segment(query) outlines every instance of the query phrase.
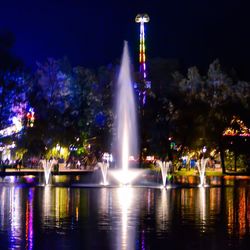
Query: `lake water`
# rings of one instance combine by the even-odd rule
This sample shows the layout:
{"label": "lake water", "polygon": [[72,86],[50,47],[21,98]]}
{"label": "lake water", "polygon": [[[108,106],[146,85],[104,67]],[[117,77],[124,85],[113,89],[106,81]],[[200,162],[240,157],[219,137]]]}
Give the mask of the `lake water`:
{"label": "lake water", "polygon": [[[158,184],[146,186],[141,185],[129,187],[102,187],[87,185],[80,185],[82,176],[69,177],[61,176],[62,181],[53,178],[53,185],[45,187],[29,180],[25,183],[12,177],[6,177],[0,181],[0,249],[23,249],[27,250],[36,249],[59,250],[70,249],[115,249],[119,250],[150,249],[250,249],[250,180],[246,178],[215,178],[210,180],[210,187],[202,188],[197,188],[192,177],[180,177],[176,179],[172,189],[160,189]],[[74,179],[69,183],[78,185],[60,185],[64,182],[68,183],[70,178]],[[191,185],[187,185],[189,181]]]}

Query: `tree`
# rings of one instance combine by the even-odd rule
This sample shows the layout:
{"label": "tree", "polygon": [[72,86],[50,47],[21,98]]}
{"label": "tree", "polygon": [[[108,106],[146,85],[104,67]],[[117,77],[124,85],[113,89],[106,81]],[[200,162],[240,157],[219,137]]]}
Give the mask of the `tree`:
{"label": "tree", "polygon": [[149,78],[151,82],[151,88],[147,95],[147,99],[146,103],[143,108],[143,114],[140,118],[141,129],[141,150],[146,150],[148,154],[157,154],[161,157],[165,157],[165,156],[170,154],[170,143],[169,138],[171,134],[172,126],[172,122],[175,118],[176,113],[176,109],[174,104],[176,101],[176,91],[173,79],[172,73],[179,68],[178,62],[173,60],[168,60],[161,58],[156,58],[149,61]]}
{"label": "tree", "polygon": [[207,76],[201,77],[196,67],[192,67],[188,69],[187,77],[185,78],[178,77],[176,83],[178,86],[179,100],[182,100],[174,104],[177,110],[177,118],[174,123],[176,128],[175,135],[179,142],[184,147],[192,148],[197,150],[206,145],[209,148],[218,148],[220,152],[223,171],[225,172],[224,157],[223,139],[222,135],[224,130],[234,115],[245,115],[247,110],[249,101],[249,95],[245,93],[250,86],[246,83],[239,83],[233,84],[233,82],[226,73],[222,71],[219,61],[216,60],[209,65]]}
{"label": "tree", "polygon": [[63,144],[68,143],[66,142],[72,138],[71,131],[72,126],[71,112],[70,112],[74,98],[71,86],[72,79],[71,78],[69,66],[65,68],[66,60],[57,60],[50,58],[43,64],[37,62],[37,69],[34,80],[34,84],[32,98],[32,103],[35,109],[37,118],[36,125],[32,132],[43,141],[45,145],[50,146],[59,142]]}
{"label": "tree", "polygon": [[[23,66],[20,60],[13,56],[11,50],[14,43],[14,39],[13,35],[9,32],[5,31],[0,33],[0,130],[2,131],[17,121],[20,123],[24,122],[25,115],[26,109],[28,105],[27,94],[30,90],[29,79],[27,73],[23,71]],[[6,137],[2,133],[1,137]]]}

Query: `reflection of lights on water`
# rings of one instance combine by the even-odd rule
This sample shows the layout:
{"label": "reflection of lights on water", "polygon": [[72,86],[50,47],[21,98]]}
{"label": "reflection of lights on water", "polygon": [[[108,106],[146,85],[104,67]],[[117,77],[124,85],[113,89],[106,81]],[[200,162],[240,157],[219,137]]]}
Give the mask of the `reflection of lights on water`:
{"label": "reflection of lights on water", "polygon": [[100,209],[98,211],[99,217],[100,215],[101,226],[104,227],[108,226],[107,218],[109,218],[112,212],[110,208],[112,208],[112,203],[111,205],[112,200],[112,196],[110,192],[110,189],[102,188],[100,191],[100,206],[99,204]]}
{"label": "reflection of lights on water", "polygon": [[[22,241],[25,240],[25,250],[32,250],[33,248],[33,210],[34,193],[35,189],[29,189],[27,197],[23,197],[22,189],[14,187],[9,187],[9,205],[10,227],[9,238],[10,240],[9,245],[9,249],[16,249],[20,247]],[[21,201],[25,198],[25,207],[23,207]],[[25,221],[25,231],[22,229]]]}
{"label": "reflection of lights on water", "polygon": [[205,187],[200,187],[199,192],[200,190],[200,209],[201,221],[202,229],[201,227],[202,232],[205,232],[206,230],[205,226],[206,222],[206,191]]}
{"label": "reflection of lights on water", "polygon": [[225,191],[225,196],[227,201],[226,204],[227,220],[228,220],[227,224],[227,228],[229,235],[233,234],[234,217],[234,213],[233,192],[232,188],[227,188]]}
{"label": "reflection of lights on water", "polygon": [[[0,196],[1,200],[0,207],[0,211],[4,211],[5,203],[6,192],[6,188],[4,186],[1,190],[1,198]],[[0,225],[3,225],[2,219],[4,222],[5,213],[1,214],[4,216],[0,216],[1,222],[0,220]]]}
{"label": "reflection of lights on water", "polygon": [[56,188],[52,190],[54,191],[55,189],[55,208],[56,226],[59,227],[60,227],[61,223],[61,218],[64,218],[68,216],[69,212],[69,204],[70,194],[70,190],[69,188],[65,189],[60,188]]}
{"label": "reflection of lights on water", "polygon": [[184,207],[190,208],[194,206],[194,189],[181,189],[181,205]]}
{"label": "reflection of lights on water", "polygon": [[221,203],[221,195],[220,188],[213,188],[209,190],[209,197],[210,203],[209,210],[214,211],[218,211],[219,214]]}
{"label": "reflection of lights on water", "polygon": [[55,194],[55,202],[56,200],[55,209],[56,225],[58,227],[60,227],[60,190],[57,188],[56,187]]}
{"label": "reflection of lights on water", "polygon": [[79,213],[80,199],[80,191],[79,189],[75,191],[75,213],[76,221],[80,220],[79,219]]}
{"label": "reflection of lights on water", "polygon": [[[70,189],[62,188],[57,188],[59,187],[54,188],[50,186],[44,186],[43,203],[43,218],[44,224],[48,223],[51,217],[55,218],[55,226],[59,228],[61,225],[61,219],[67,217],[69,214],[69,207],[70,193]],[[78,216],[79,202],[80,198],[78,196],[77,200],[76,211],[76,216]],[[47,225],[50,226],[50,224]]]}
{"label": "reflection of lights on water", "polygon": [[77,205],[75,209],[75,215],[76,213],[75,217],[76,215],[76,221],[78,221],[79,217],[79,207]]}
{"label": "reflection of lights on water", "polygon": [[[247,232],[247,227],[248,229],[250,225],[249,218],[249,203],[248,194],[245,188],[239,188],[235,193],[231,188],[226,190],[226,198],[227,202],[226,203],[227,225],[227,230],[229,235],[233,235],[237,229],[240,238],[243,239]],[[236,201],[235,196],[235,194],[238,198]]]}
{"label": "reflection of lights on water", "polygon": [[146,231],[142,230],[141,235],[141,250],[145,250],[146,249],[145,236],[145,232]]}
{"label": "reflection of lights on water", "polygon": [[239,194],[239,211],[238,215],[239,229],[239,233],[241,238],[243,238],[246,233],[246,229],[247,225],[246,220],[247,209],[246,204],[247,204],[246,199],[246,190],[245,188],[241,188],[238,190]]}
{"label": "reflection of lights on water", "polygon": [[34,189],[30,189],[29,192],[28,199],[26,203],[26,216],[25,214],[26,220],[26,228],[25,232],[26,246],[26,250],[32,250],[33,248],[33,207],[34,193]]}
{"label": "reflection of lights on water", "polygon": [[35,179],[35,176],[33,175],[28,175],[23,177],[27,183],[33,183]]}
{"label": "reflection of lights on water", "polygon": [[128,240],[128,210],[130,209],[133,197],[133,189],[128,186],[125,186],[118,188],[117,191],[118,198],[121,209],[122,217],[122,225],[121,231],[122,229],[121,236],[121,249],[128,249]]}
{"label": "reflection of lights on water", "polygon": [[15,239],[10,242],[12,250],[13,244],[17,243],[14,241],[19,238],[21,237],[21,231],[22,233],[21,226],[21,214],[19,210],[20,208],[20,194],[21,193],[17,192],[21,190],[14,187],[11,187],[10,190],[10,214],[11,218],[10,223],[10,229],[11,237],[9,238],[13,239]]}
{"label": "reflection of lights on water", "polygon": [[158,226],[160,231],[162,232],[165,231],[168,224],[169,217],[170,203],[170,194],[168,190],[164,188],[164,189],[161,190],[161,195],[158,200],[159,204],[157,207],[157,216],[156,218],[157,222],[157,226]]}
{"label": "reflection of lights on water", "polygon": [[46,186],[44,187],[43,204],[43,216],[44,216],[43,220],[46,221],[50,215],[51,200],[51,196],[52,188],[51,190],[50,186]]}
{"label": "reflection of lights on water", "polygon": [[128,186],[123,186],[117,189],[119,200],[120,206],[121,204],[122,209],[126,209],[129,208],[132,201],[132,194],[133,196],[132,188]]}
{"label": "reflection of lights on water", "polygon": [[[68,176],[66,175],[54,175],[53,178],[54,181],[55,179],[55,182],[59,182],[66,183],[68,182]],[[79,175],[77,179],[76,177],[76,180],[80,180],[80,179]]]}
{"label": "reflection of lights on water", "polygon": [[11,183],[15,183],[16,181],[16,176],[9,176],[9,182]]}

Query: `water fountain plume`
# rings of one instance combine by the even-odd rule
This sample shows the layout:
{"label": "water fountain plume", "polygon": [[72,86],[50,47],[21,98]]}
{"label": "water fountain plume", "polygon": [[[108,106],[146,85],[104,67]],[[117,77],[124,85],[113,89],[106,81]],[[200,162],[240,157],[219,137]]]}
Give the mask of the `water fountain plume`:
{"label": "water fountain plume", "polygon": [[51,173],[52,168],[55,163],[55,162],[56,161],[52,160],[49,161],[45,159],[40,161],[42,164],[42,168],[43,166],[44,171],[45,185],[48,185],[49,183],[49,181]]}
{"label": "water fountain plume", "polygon": [[162,181],[163,187],[166,187],[166,182],[167,178],[170,168],[170,166],[171,162],[165,162],[165,161],[163,162],[159,160],[156,161],[156,166],[160,167],[162,176]]}
{"label": "water fountain plume", "polygon": [[106,162],[102,161],[104,162],[98,162],[97,165],[101,170],[103,179],[103,182],[101,184],[105,186],[108,185],[107,176],[109,166],[109,162],[108,161]]}
{"label": "water fountain plume", "polygon": [[206,178],[205,176],[206,166],[208,159],[209,158],[205,158],[203,157],[198,161],[197,166],[198,170],[200,179],[200,183],[199,186],[202,187],[206,186]]}
{"label": "water fountain plume", "polygon": [[114,139],[115,151],[114,155],[116,155],[116,163],[118,168],[122,167],[122,173],[119,173],[120,177],[119,181],[123,184],[129,184],[133,175],[130,174],[129,165],[129,157],[132,156],[136,157],[138,154],[138,147],[137,124],[136,107],[134,94],[133,81],[132,81],[130,68],[131,68],[129,56],[128,44],[129,43],[125,42],[122,57],[120,70],[117,83],[115,108],[115,112],[116,122],[115,127],[116,129]]}

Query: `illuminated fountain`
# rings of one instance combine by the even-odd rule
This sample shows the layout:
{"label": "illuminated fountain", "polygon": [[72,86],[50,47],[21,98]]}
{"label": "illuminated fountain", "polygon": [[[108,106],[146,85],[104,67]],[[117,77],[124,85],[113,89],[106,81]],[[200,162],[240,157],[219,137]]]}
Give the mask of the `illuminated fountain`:
{"label": "illuminated fountain", "polygon": [[206,158],[202,157],[197,163],[198,173],[199,171],[200,182],[199,187],[203,187],[206,186],[206,178],[205,176],[206,166],[208,159],[209,158]]}
{"label": "illuminated fountain", "polygon": [[115,148],[114,153],[116,160],[116,164],[117,168],[122,169],[121,171],[116,171],[113,174],[120,183],[124,185],[130,184],[132,180],[138,175],[138,172],[129,170],[129,159],[131,156],[136,157],[138,154],[138,140],[136,108],[134,93],[133,82],[131,77],[130,66],[131,68],[129,56],[128,45],[125,40],[124,45],[123,53],[120,70],[117,83],[115,109],[115,127],[114,144]]}
{"label": "illuminated fountain", "polygon": [[162,176],[162,181],[163,187],[166,187],[166,183],[170,168],[171,163],[170,161],[166,162],[165,161],[163,162],[159,160],[156,161],[156,166],[160,167]]}
{"label": "illuminated fountain", "polygon": [[105,186],[108,185],[107,176],[109,165],[109,161],[105,162],[104,161],[102,162],[98,162],[97,166],[101,169],[103,180],[103,182],[101,184]]}
{"label": "illuminated fountain", "polygon": [[49,161],[45,159],[39,161],[42,163],[42,166],[44,170],[45,185],[48,185],[49,183],[49,181],[51,173],[52,168],[55,163],[56,163],[55,160],[49,160]]}

